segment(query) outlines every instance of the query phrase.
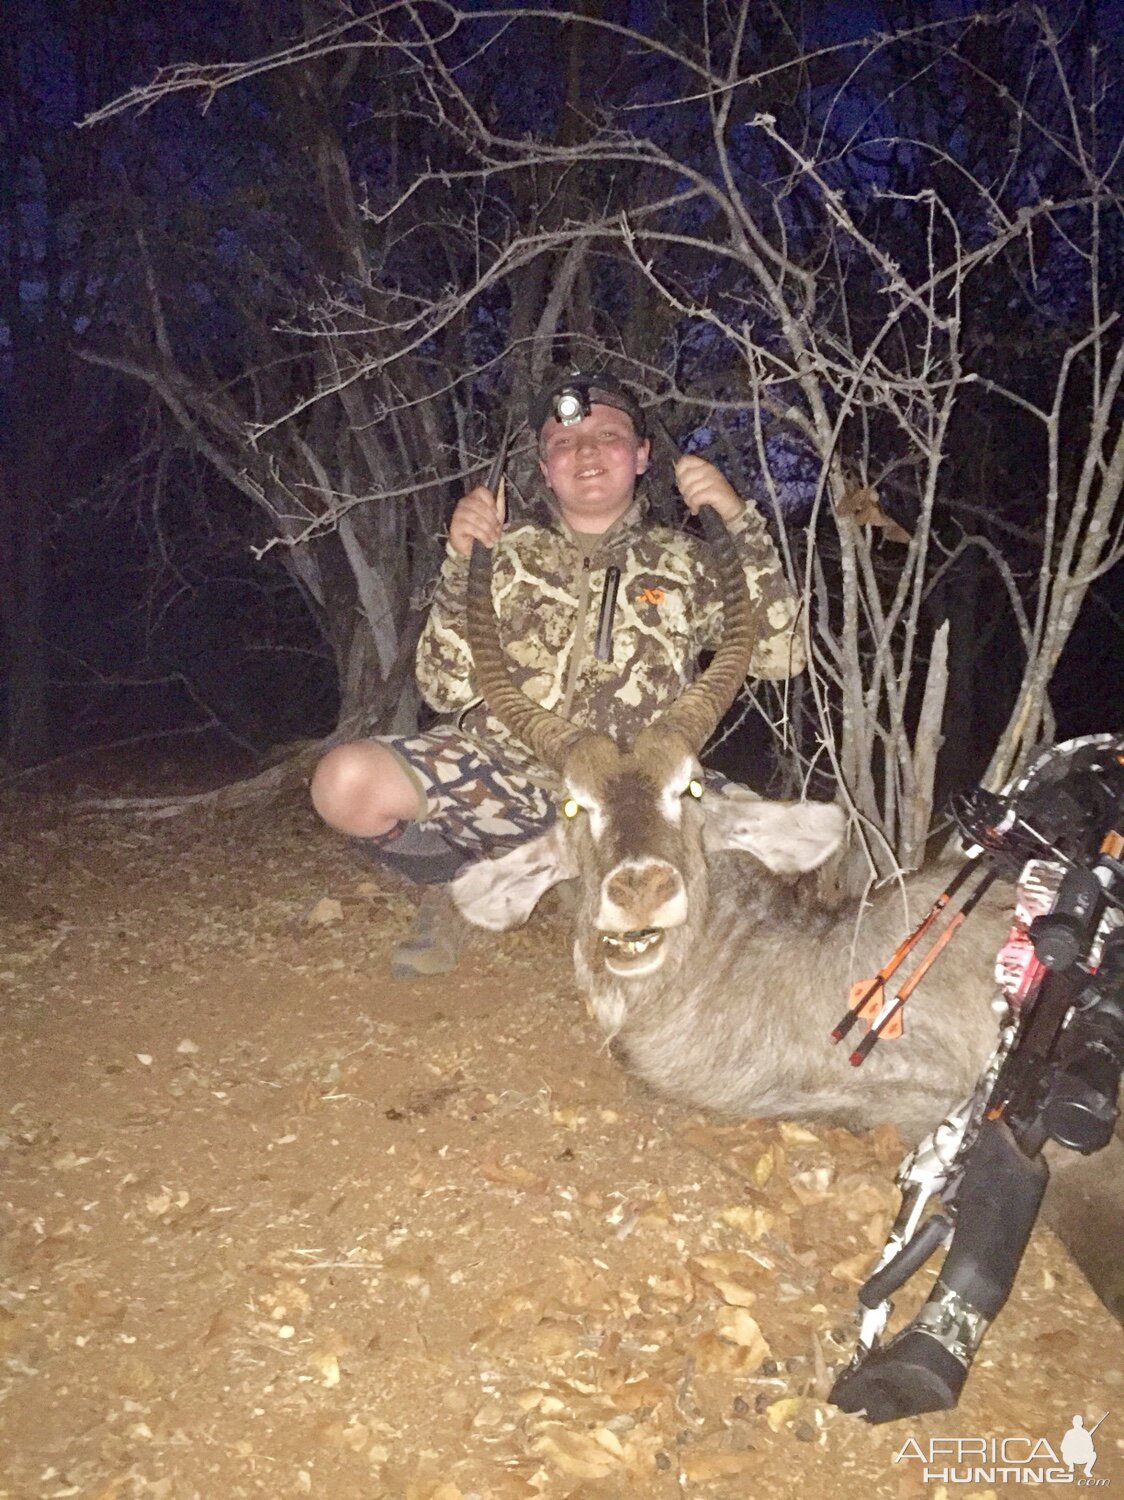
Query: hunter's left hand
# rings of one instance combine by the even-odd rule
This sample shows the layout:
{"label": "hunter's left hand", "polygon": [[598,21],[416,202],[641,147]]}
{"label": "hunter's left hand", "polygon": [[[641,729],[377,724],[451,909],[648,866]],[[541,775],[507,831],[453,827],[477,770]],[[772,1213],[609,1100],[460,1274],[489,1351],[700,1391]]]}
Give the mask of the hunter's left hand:
{"label": "hunter's left hand", "polygon": [[696,516],[702,506],[711,506],[724,521],[731,521],[740,515],[745,507],[744,503],[724,476],[712,463],[695,455],[688,455],[679,459],[675,466],[676,480],[686,506]]}

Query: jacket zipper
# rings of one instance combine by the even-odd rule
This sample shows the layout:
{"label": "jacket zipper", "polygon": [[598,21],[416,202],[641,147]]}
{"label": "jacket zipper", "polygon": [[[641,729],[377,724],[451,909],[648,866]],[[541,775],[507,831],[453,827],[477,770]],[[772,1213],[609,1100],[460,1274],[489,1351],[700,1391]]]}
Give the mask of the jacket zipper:
{"label": "jacket zipper", "polygon": [[557,710],[564,719],[569,717],[584,652],[586,617],[588,610],[591,559],[583,555],[579,583],[578,601],[571,659],[563,699]]}
{"label": "jacket zipper", "polygon": [[601,661],[609,661],[612,657],[612,639],[613,619],[621,576],[621,568],[614,566],[607,568],[602,595],[594,647],[594,656]]}

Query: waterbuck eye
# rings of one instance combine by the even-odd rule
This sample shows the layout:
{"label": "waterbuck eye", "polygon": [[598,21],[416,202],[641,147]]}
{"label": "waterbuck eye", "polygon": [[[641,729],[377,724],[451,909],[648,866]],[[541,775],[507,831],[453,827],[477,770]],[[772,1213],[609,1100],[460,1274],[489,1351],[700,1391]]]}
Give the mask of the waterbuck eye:
{"label": "waterbuck eye", "polygon": [[702,798],[704,791],[703,784],[698,779],[692,778],[689,782],[687,788],[687,793],[693,798],[697,800]]}
{"label": "waterbuck eye", "polygon": [[567,798],[562,804],[562,813],[568,819],[572,819],[576,817],[581,810],[581,806],[574,798]]}

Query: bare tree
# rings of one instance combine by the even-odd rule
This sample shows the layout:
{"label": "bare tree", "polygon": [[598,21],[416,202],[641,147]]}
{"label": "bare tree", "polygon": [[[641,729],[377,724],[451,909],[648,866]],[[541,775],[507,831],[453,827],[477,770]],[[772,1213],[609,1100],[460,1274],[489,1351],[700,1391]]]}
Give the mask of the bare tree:
{"label": "bare tree", "polygon": [[[325,468],[332,443],[292,429],[322,409],[347,411],[351,430],[408,432],[424,411],[449,484],[469,470],[462,392],[498,360],[535,374],[549,357],[607,348],[692,443],[726,456],[777,519],[788,565],[812,602],[807,625],[813,660],[799,752],[806,772],[826,760],[866,835],[873,866],[920,864],[931,823],[941,739],[964,731],[945,717],[951,653],[971,653],[976,642],[936,606],[958,597],[946,584],[964,557],[987,564],[988,615],[1022,644],[1022,677],[987,773],[997,785],[1052,728],[1049,681],[1088,589],[1121,556],[1124,345],[1110,301],[1107,247],[1119,233],[1119,109],[1103,90],[1105,63],[1058,34],[1046,12],[976,12],[808,46],[781,5],[767,11],[743,4],[670,7],[643,32],[627,26],[625,8],[381,4],[364,15],[335,11],[322,27],[249,63],[175,68],[105,110],[142,109],[193,92],[208,100],[270,80],[322,101],[347,70],[388,81],[428,159],[387,173],[365,201],[352,189],[339,133],[325,132],[321,105],[305,126],[329,222],[349,227],[314,312],[301,324],[315,373],[289,401],[256,370],[221,388],[229,436],[253,434],[259,466],[244,483],[303,569],[301,544],[335,526],[353,569],[379,575],[377,518],[408,484],[380,457],[365,456],[360,484]],[[1006,441],[1040,457],[1014,524],[1003,515],[1012,497],[973,495],[971,456],[957,447],[1001,403],[1007,407]],[[543,124],[531,121],[517,85],[494,89],[529,36],[569,62]],[[393,287],[371,247],[438,245],[444,235],[471,253],[445,255],[447,280]],[[1034,382],[1015,357],[996,358],[993,329],[1019,322],[1036,327]],[[186,422],[218,421],[163,376],[167,400],[184,399]],[[233,413],[228,401],[240,382],[255,395]],[[161,303],[150,291],[150,317],[160,349]],[[382,607],[372,594],[364,627],[371,632]],[[489,358],[468,357],[474,329]],[[434,349],[442,350],[444,380],[434,380]],[[793,725],[792,704],[781,702],[778,722]],[[281,433],[297,460],[277,457]]]}
{"label": "bare tree", "polygon": [[[389,382],[341,380],[352,333],[342,315],[335,326],[295,318],[330,286],[338,309],[376,298],[387,307],[395,301],[365,254],[354,185],[336,132],[342,101],[327,62],[312,63],[271,79],[270,100],[283,124],[274,141],[251,143],[209,185],[220,197],[218,214],[201,214],[196,203],[164,204],[161,181],[137,183],[128,202],[138,295],[124,304],[115,337],[105,335],[83,348],[83,358],[144,382],[155,392],[195,448],[250,505],[258,546],[284,543],[284,561],[334,653],[341,695],[340,733],[356,734],[411,723],[409,606],[414,567],[431,561],[406,543],[436,534],[440,494],[433,457],[447,446],[428,406],[411,402],[422,374],[418,361],[402,358]],[[245,199],[258,162],[272,147],[303,184],[294,204],[276,200],[288,190],[276,164],[255,201]],[[304,243],[285,242],[295,212],[304,212],[311,229]],[[237,241],[237,252],[224,264],[220,237],[224,229]],[[183,287],[195,284],[195,308],[182,308]],[[295,406],[300,412],[278,423],[273,415]],[[236,357],[225,344],[235,328]],[[192,326],[190,311],[211,326]]]}

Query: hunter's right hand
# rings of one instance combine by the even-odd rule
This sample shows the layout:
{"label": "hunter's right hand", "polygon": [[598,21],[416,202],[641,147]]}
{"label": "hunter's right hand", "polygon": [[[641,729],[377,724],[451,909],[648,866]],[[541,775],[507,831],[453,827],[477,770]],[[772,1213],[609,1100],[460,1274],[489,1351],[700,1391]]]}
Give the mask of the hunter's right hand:
{"label": "hunter's right hand", "polygon": [[488,548],[493,547],[501,535],[505,510],[502,489],[498,498],[486,487],[482,485],[474,488],[458,502],[449,524],[449,542],[457,553],[467,558],[470,554],[474,540],[479,540]]}

